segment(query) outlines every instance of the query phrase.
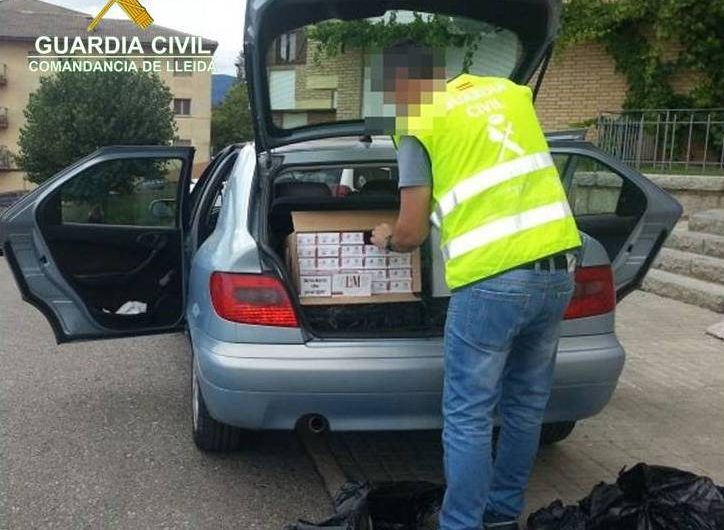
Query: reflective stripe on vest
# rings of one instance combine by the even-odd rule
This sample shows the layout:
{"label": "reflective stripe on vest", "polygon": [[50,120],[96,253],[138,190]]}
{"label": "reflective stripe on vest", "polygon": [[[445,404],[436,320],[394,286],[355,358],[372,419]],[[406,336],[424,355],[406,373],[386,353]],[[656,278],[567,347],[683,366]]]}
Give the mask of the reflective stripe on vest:
{"label": "reflective stripe on vest", "polygon": [[498,240],[545,224],[572,216],[568,201],[562,201],[549,204],[491,222],[483,225],[453,239],[442,247],[443,257],[448,261]]}
{"label": "reflective stripe on vest", "polygon": [[452,212],[461,203],[482,193],[491,188],[508,181],[533,172],[555,166],[550,153],[544,152],[518,158],[486,169],[458,183],[438,201],[435,209],[430,218],[432,222],[436,227],[440,228],[443,219]]}

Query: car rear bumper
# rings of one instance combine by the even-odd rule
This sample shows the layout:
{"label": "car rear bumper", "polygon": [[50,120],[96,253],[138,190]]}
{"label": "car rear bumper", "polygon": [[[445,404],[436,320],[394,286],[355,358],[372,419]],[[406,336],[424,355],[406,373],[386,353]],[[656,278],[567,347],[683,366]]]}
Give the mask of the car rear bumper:
{"label": "car rear bumper", "polygon": [[[217,341],[196,330],[191,332],[196,368],[203,396],[210,412],[218,421],[248,429],[293,429],[300,418],[310,414],[322,415],[334,431],[438,429],[441,425],[442,356],[440,339],[330,342],[313,342],[306,344],[234,344]],[[600,412],[612,396],[623,366],[625,353],[614,334],[578,337],[565,337],[560,340],[554,387],[546,415],[546,422],[578,420]]]}

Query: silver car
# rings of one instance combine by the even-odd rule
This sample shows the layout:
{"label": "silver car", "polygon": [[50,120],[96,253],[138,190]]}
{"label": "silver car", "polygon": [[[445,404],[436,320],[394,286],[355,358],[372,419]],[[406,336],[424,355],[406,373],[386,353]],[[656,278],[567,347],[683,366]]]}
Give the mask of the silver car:
{"label": "silver car", "polygon": [[[284,240],[293,230],[290,216],[297,211],[393,210],[399,206],[395,150],[388,138],[367,136],[364,119],[376,112],[368,60],[360,59],[358,72],[343,49],[317,64],[310,34],[321,20],[341,25],[354,21],[369,24],[444,23],[460,32],[484,36],[485,54],[461,54],[452,46],[447,51],[448,71],[466,64],[472,73],[506,76],[527,83],[549,52],[557,27],[559,4],[554,0],[518,0],[469,2],[454,0],[437,7],[426,1],[337,0],[331,1],[261,0],[249,2],[246,20],[246,66],[256,130],[256,143],[230,146],[218,153],[194,187],[190,178],[194,150],[188,147],[105,147],[65,169],[11,207],[0,219],[0,241],[24,299],[44,313],[60,342],[187,331],[193,352],[192,389],[193,437],[201,450],[222,451],[238,448],[257,429],[293,429],[301,423],[315,431],[435,429],[441,427],[442,333],[449,294],[442,284],[434,233],[422,249],[423,289],[417,302],[325,306],[301,305],[285,261]],[[638,287],[661,246],[682,213],[677,202],[643,176],[575,135],[562,133],[547,138],[584,240],[576,272],[576,289],[562,329],[553,391],[545,418],[544,443],[564,440],[578,420],[598,414],[612,397],[626,357],[614,331],[615,303]],[[357,81],[347,84],[342,72],[356,71]],[[355,96],[356,115],[345,108]]]}

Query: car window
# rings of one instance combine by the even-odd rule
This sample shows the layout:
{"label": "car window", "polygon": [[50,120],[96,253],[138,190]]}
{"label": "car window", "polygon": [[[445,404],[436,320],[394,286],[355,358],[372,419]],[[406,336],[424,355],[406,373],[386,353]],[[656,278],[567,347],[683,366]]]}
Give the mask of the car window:
{"label": "car window", "polygon": [[462,73],[484,76],[509,77],[524,56],[524,43],[514,31],[468,17],[444,15],[440,13],[392,9],[371,18],[323,20],[285,32],[272,41],[266,55],[266,73],[268,77],[268,95],[274,124],[281,129],[288,129],[371,118],[394,118],[394,106],[385,101],[377,70],[381,50],[396,40],[406,39],[421,45],[435,45],[446,78],[453,78]]}
{"label": "car window", "polygon": [[570,185],[568,189],[568,198],[575,216],[610,214],[616,214],[621,201],[624,181],[622,177],[607,166],[592,158],[579,155],[573,155],[571,161],[573,169]]}
{"label": "car window", "polygon": [[358,167],[341,167],[298,169],[294,169],[283,172],[275,180],[276,196],[333,196],[343,198],[359,193],[364,193],[385,191],[395,194],[397,189],[398,177],[397,167],[360,166]]}
{"label": "car window", "polygon": [[130,226],[169,227],[174,226],[176,222],[176,200],[183,163],[181,159],[144,158],[140,159],[124,159],[102,162],[89,168],[64,185],[56,192],[60,200],[60,223],[91,224]]}

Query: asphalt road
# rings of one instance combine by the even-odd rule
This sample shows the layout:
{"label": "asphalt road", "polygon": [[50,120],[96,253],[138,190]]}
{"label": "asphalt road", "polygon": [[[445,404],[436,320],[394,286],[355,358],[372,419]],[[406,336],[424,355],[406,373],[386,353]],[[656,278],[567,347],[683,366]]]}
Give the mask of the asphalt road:
{"label": "asphalt road", "polygon": [[228,456],[208,456],[196,450],[190,435],[189,354],[184,336],[170,335],[57,346],[48,324],[38,311],[22,302],[4,258],[0,258],[0,528],[195,528],[279,529],[300,517],[316,519],[331,511],[321,480],[292,433],[263,433],[256,435],[243,452]]}

